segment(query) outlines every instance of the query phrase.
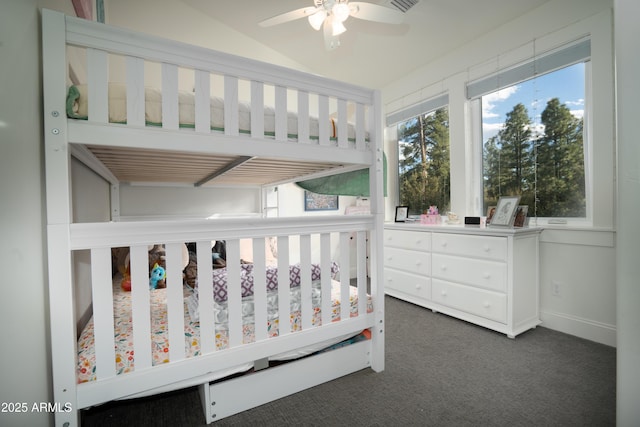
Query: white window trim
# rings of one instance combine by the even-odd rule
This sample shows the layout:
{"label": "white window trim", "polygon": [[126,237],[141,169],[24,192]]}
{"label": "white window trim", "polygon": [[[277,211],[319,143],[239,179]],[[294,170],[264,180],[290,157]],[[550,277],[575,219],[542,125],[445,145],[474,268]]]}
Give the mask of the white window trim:
{"label": "white window trim", "polygon": [[[568,217],[532,217],[529,225],[538,226],[545,226],[573,228],[593,228],[594,206],[593,163],[593,144],[592,137],[593,121],[592,82],[591,59],[584,59],[578,60],[571,60],[560,67],[549,68],[543,74],[547,74],[581,62],[585,63],[585,104],[583,138],[585,145],[584,158],[586,216],[582,218]],[[524,80],[512,81],[505,85],[492,86],[490,90],[486,90],[488,81],[500,82],[497,75],[506,70],[500,70],[493,75],[467,83],[467,95],[471,121],[471,131],[472,141],[474,148],[473,153],[474,157],[473,162],[478,171],[476,181],[474,181],[473,190],[474,205],[480,216],[485,216],[483,204],[483,159],[482,118],[481,97],[496,90],[516,84],[537,77],[534,76]],[[590,40],[582,40],[568,44],[570,49],[572,46],[590,47]],[[537,59],[532,57],[523,64],[534,63]],[[478,85],[475,90],[468,90],[474,85]],[[564,48],[555,49],[552,55]],[[476,89],[482,86],[482,90]]]}

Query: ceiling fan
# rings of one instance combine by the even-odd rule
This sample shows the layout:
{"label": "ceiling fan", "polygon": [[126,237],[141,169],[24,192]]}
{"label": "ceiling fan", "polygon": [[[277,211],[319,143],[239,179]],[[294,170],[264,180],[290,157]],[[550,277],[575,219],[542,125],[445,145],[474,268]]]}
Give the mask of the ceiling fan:
{"label": "ceiling fan", "polygon": [[314,0],[315,6],[301,8],[272,17],[259,23],[263,27],[267,27],[306,17],[310,25],[316,30],[323,29],[325,46],[329,51],[340,46],[339,35],[347,31],[344,22],[351,16],[359,19],[392,24],[402,23],[404,15],[399,11],[382,6],[366,2],[349,2],[349,0]]}

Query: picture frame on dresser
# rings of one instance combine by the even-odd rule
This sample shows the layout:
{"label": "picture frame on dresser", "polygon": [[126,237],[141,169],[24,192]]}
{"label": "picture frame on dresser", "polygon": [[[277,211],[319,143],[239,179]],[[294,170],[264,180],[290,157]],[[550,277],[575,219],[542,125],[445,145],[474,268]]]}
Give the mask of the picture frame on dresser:
{"label": "picture frame on dresser", "polygon": [[493,216],[494,215],[496,210],[496,206],[494,205],[488,207],[486,217],[486,225],[489,225]]}
{"label": "picture frame on dresser", "polygon": [[489,226],[494,227],[505,227],[509,228],[513,226],[520,199],[520,196],[501,196],[498,201],[495,212],[490,221]]}
{"label": "picture frame on dresser", "polygon": [[528,211],[528,205],[519,205],[515,215],[514,222],[514,227],[520,228],[528,226],[528,217],[527,219]]}
{"label": "picture frame on dresser", "polygon": [[405,222],[408,218],[409,207],[407,206],[396,206],[395,218],[395,222]]}

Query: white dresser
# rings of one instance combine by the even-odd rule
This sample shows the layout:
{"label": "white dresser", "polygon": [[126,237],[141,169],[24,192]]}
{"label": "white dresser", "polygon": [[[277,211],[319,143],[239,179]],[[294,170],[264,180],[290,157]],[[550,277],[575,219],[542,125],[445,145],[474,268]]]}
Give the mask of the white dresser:
{"label": "white dresser", "polygon": [[511,338],[540,324],[539,315],[538,237],[540,228],[506,229],[480,228],[476,226],[428,226],[417,224],[394,223],[385,225],[384,238],[384,271],[385,289],[387,294],[460,319],[504,333]]}

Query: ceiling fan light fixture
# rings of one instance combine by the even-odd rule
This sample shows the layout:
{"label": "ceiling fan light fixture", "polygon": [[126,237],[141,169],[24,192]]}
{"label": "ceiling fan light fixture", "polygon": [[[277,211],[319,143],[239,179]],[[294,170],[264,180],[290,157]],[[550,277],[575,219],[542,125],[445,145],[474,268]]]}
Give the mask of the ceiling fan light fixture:
{"label": "ceiling fan light fixture", "polygon": [[337,36],[345,32],[346,28],[340,20],[334,18],[332,24],[332,34],[333,36]]}
{"label": "ceiling fan light fixture", "polygon": [[308,19],[310,25],[316,30],[320,30],[325,19],[327,15],[326,11],[324,10],[320,10],[315,13],[309,16]]}
{"label": "ceiling fan light fixture", "polygon": [[350,14],[350,9],[346,2],[344,3],[340,2],[342,3],[337,3],[333,6],[332,11],[332,15],[334,16],[335,20],[342,22],[346,21]]}

